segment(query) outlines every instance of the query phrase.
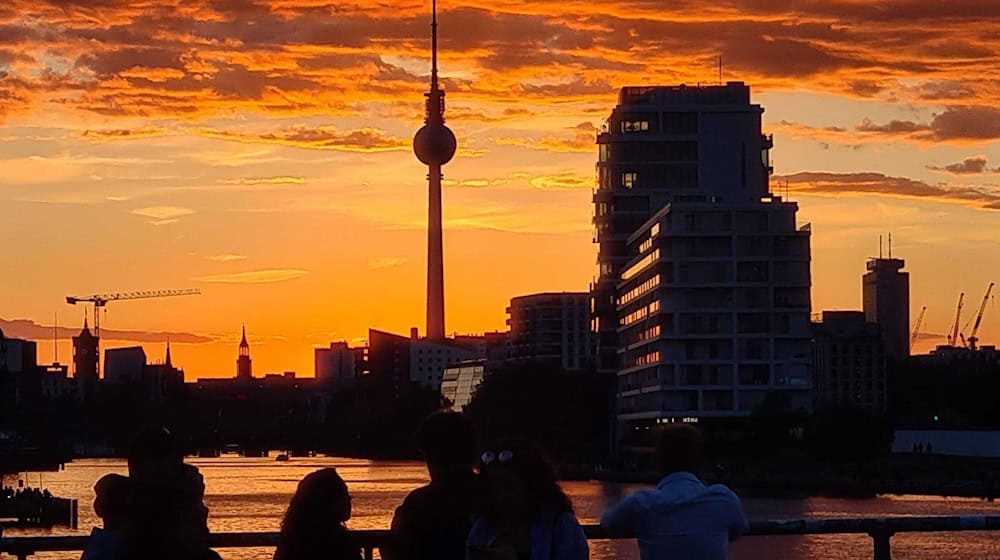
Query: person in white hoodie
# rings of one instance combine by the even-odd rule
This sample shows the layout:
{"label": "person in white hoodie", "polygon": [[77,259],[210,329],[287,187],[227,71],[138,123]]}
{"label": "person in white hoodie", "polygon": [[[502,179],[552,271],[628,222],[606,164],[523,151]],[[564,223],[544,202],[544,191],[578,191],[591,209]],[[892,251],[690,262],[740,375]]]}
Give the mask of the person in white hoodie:
{"label": "person in white hoodie", "polygon": [[725,485],[706,486],[696,475],[700,463],[703,444],[700,432],[690,424],[674,424],[666,427],[656,434],[656,461],[664,476],[654,489],[638,491],[624,499],[605,513],[601,520],[601,526],[609,530],[630,534],[638,539],[641,560],[724,560],[729,542],[741,536],[748,527],[739,498]]}

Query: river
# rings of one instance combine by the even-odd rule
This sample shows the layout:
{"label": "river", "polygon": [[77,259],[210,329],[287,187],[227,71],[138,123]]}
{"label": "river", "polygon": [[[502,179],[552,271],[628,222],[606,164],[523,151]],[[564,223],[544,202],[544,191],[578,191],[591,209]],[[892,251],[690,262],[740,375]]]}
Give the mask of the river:
{"label": "river", "polygon": [[[209,524],[212,531],[275,531],[298,481],[306,474],[321,467],[335,466],[348,483],[353,499],[354,514],[348,525],[352,528],[388,528],[393,511],[408,491],[427,482],[427,476],[422,464],[410,462],[374,462],[362,460],[327,458],[295,458],[283,464],[267,458],[226,457],[190,460],[200,469],[206,481],[206,504],[210,510]],[[859,517],[876,516],[998,514],[1000,506],[976,499],[911,496],[883,496],[867,499],[810,498],[802,499],[746,499],[743,504],[750,520],[784,519],[808,517]],[[752,537],[736,542],[729,557],[736,560],[792,559],[838,560],[871,558],[871,541],[867,536]],[[68,464],[62,472],[41,474],[44,485],[56,496],[79,499],[79,531],[56,527],[51,531],[6,529],[4,535],[87,534],[98,521],[92,510],[93,484],[107,472],[127,473],[123,460],[81,460]],[[953,560],[1000,558],[1000,533],[969,533],[935,533],[902,535],[893,538],[894,560],[918,559]],[[563,484],[582,522],[593,523],[610,504],[639,486],[595,482],[567,482]],[[596,560],[637,559],[635,542],[592,542],[591,557]],[[258,549],[219,550],[225,560],[270,559],[270,551]],[[41,559],[79,558],[79,554],[54,553],[36,556]],[[37,487],[39,474],[26,474],[26,483]]]}

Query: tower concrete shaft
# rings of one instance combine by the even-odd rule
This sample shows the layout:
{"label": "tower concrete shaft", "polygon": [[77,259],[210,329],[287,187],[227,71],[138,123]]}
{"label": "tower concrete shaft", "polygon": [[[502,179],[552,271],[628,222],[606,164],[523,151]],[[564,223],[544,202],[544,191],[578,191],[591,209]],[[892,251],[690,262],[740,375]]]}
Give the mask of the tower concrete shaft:
{"label": "tower concrete shaft", "polygon": [[427,293],[426,308],[426,335],[432,339],[444,339],[445,333],[443,262],[442,209],[441,190],[442,174],[440,165],[430,165],[428,179],[429,186],[428,213]]}

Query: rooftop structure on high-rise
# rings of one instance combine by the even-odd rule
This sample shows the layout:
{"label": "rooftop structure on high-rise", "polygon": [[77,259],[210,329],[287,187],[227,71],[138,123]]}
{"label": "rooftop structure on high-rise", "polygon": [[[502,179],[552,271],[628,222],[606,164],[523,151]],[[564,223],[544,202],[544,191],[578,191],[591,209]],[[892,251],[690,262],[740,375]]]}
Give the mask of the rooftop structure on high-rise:
{"label": "rooftop structure on high-rise", "polygon": [[866,264],[867,271],[863,276],[863,310],[867,321],[878,325],[881,331],[886,354],[893,359],[902,359],[910,355],[909,273],[902,270],[905,266],[905,260],[891,257],[891,240],[888,258],[872,258]]}
{"label": "rooftop structure on high-rise", "polygon": [[439,86],[437,60],[437,33],[436,0],[432,0],[432,39],[431,52],[432,64],[429,90],[426,94],[425,117],[424,125],[415,135],[413,145],[415,154],[420,161],[428,166],[428,245],[427,268],[426,332],[428,338],[441,340],[445,335],[441,192],[442,174],[441,167],[452,159],[456,151],[457,141],[454,134],[444,123],[445,93]]}

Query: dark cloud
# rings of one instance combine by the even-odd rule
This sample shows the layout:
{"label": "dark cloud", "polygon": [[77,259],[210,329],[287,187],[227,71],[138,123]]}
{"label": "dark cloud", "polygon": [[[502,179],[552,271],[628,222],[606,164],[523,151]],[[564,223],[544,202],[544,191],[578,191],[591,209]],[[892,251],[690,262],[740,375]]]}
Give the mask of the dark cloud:
{"label": "dark cloud", "polygon": [[973,98],[976,94],[973,88],[967,84],[952,80],[934,81],[922,84],[918,89],[920,98],[928,100],[952,100]]}
{"label": "dark cloud", "polygon": [[994,107],[972,106],[950,107],[942,113],[935,116],[931,125],[935,138],[943,140],[958,139],[983,140],[990,140],[1000,138],[1000,109]]}
{"label": "dark cloud", "polygon": [[965,158],[962,162],[940,166],[928,166],[928,169],[947,172],[958,175],[980,174],[1000,171],[1000,168],[996,169],[987,169],[987,160],[985,156],[980,155]]}
{"label": "dark cloud", "polygon": [[[168,332],[101,329],[101,338],[105,340],[114,340],[155,343],[170,340],[170,342],[195,344],[213,342],[215,338],[184,332]],[[52,326],[42,325],[34,321],[21,319],[9,320],[0,318],[0,327],[3,331],[5,336],[33,340],[52,340],[55,334]],[[59,327],[58,337],[64,339],[80,334],[80,328]]]}
{"label": "dark cloud", "polygon": [[851,173],[802,172],[794,174],[774,177],[777,182],[786,182],[793,191],[828,195],[843,194],[861,194],[884,195],[958,203],[987,209],[1000,210],[1000,193],[989,191],[985,189],[941,184],[934,185],[922,181],[900,177],[895,177],[873,172]]}
{"label": "dark cloud", "polygon": [[883,85],[878,82],[869,80],[852,80],[847,83],[848,91],[862,97],[874,97],[886,89]]}
{"label": "dark cloud", "polygon": [[889,134],[909,134],[917,132],[929,131],[931,126],[911,121],[893,120],[885,124],[877,124],[866,118],[854,128],[860,132],[880,133]]}

